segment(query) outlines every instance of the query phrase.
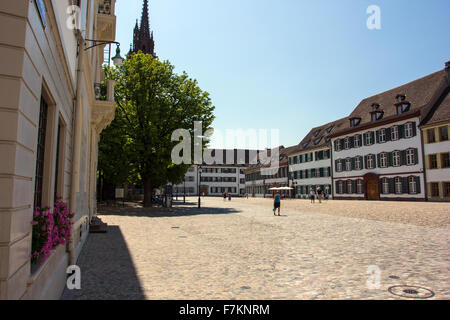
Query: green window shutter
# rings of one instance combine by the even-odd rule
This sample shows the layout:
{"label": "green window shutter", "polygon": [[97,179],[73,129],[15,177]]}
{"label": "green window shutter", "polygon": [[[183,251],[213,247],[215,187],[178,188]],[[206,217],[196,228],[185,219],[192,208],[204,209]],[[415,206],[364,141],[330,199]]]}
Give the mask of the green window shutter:
{"label": "green window shutter", "polygon": [[415,177],[416,183],[417,194],[421,193],[421,187],[420,180],[420,176],[417,176]]}
{"label": "green window shutter", "polygon": [[386,128],[385,131],[386,136],[385,139],[387,141],[391,141],[391,128]]}
{"label": "green window shutter", "polygon": [[390,178],[388,179],[389,183],[389,193],[393,194],[394,192],[395,194],[395,178]]}
{"label": "green window shutter", "polygon": [[389,152],[388,155],[387,160],[388,158],[388,166],[393,166],[393,152]]}
{"label": "green window shutter", "polygon": [[320,177],[324,177],[324,172],[323,168],[320,168],[319,171],[319,175]]}
{"label": "green window shutter", "polygon": [[372,143],[376,142],[375,141],[375,134],[373,131],[368,134],[370,134]]}
{"label": "green window shutter", "polygon": [[352,170],[355,170],[356,169],[356,165],[355,162],[356,164],[356,159],[354,158],[352,158],[351,161],[351,166]]}
{"label": "green window shutter", "polygon": [[380,141],[380,131],[376,131],[376,143],[379,143]]}
{"label": "green window shutter", "polygon": [[405,130],[405,126],[403,125],[399,125],[398,127],[399,139],[403,139],[405,137],[404,130]]}
{"label": "green window shutter", "polygon": [[405,165],[406,165],[406,150],[404,150],[400,152],[400,162],[402,166]]}
{"label": "green window shutter", "polygon": [[413,137],[417,136],[417,128],[416,123],[414,120],[412,123],[412,133]]}
{"label": "green window shutter", "polygon": [[381,158],[381,154],[377,154],[377,167],[380,168],[381,166],[381,160],[380,162]]}
{"label": "green window shutter", "polygon": [[414,148],[414,164],[418,164],[419,162],[419,156],[418,149],[416,148]]}
{"label": "green window shutter", "polygon": [[353,136],[349,138],[349,146],[350,148],[354,148],[354,142],[355,138]]}
{"label": "green window shutter", "polygon": [[331,177],[331,167],[328,167],[328,176]]}
{"label": "green window shutter", "polygon": [[405,194],[409,193],[408,178],[409,177],[403,177],[402,180],[402,193]]}
{"label": "green window shutter", "polygon": [[368,156],[364,156],[364,168],[367,169],[368,169]]}

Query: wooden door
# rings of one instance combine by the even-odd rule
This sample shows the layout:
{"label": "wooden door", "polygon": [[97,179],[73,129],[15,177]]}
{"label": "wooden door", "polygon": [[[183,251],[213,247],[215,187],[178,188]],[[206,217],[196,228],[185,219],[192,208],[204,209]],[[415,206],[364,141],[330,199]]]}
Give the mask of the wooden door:
{"label": "wooden door", "polygon": [[371,180],[367,181],[367,188],[366,186],[367,194],[367,200],[378,200],[380,199],[379,190],[378,180]]}

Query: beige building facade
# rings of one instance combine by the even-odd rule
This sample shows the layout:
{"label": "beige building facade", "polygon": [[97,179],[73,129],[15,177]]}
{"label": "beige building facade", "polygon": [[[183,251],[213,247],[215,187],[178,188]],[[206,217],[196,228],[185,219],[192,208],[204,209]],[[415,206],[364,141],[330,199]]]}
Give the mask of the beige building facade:
{"label": "beige building facade", "polygon": [[[114,82],[110,81],[103,85],[103,95],[95,90],[103,80],[104,45],[88,48],[95,43],[87,39],[111,41],[115,39],[116,18],[115,14],[115,0],[16,0],[0,2],[0,118],[0,299],[59,299],[67,279],[66,269],[76,261],[89,232],[89,221],[96,211],[96,196],[97,147],[100,133],[114,118]],[[60,195],[69,205],[70,211],[74,213],[72,235],[69,243],[55,248],[43,265],[32,264],[30,259],[32,238],[33,207],[54,206],[56,195]]]}

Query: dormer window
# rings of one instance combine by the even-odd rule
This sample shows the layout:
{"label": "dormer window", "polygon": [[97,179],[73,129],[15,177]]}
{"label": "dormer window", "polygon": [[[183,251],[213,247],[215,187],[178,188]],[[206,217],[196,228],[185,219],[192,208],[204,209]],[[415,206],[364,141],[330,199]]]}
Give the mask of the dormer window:
{"label": "dormer window", "polygon": [[397,105],[397,114],[399,115],[404,113],[410,110],[410,104],[408,103],[404,103]]}
{"label": "dormer window", "polygon": [[302,147],[304,150],[309,144],[309,142],[307,142],[303,144]]}
{"label": "dormer window", "polygon": [[404,95],[397,95],[396,100],[397,98],[397,102],[399,102],[399,103],[404,101],[406,100],[406,96]]}
{"label": "dormer window", "polygon": [[351,118],[350,121],[350,125],[351,127],[355,127],[359,125],[361,121],[361,118]]}
{"label": "dormer window", "polygon": [[330,126],[330,127],[326,129],[326,132],[329,134],[333,128],[335,126]]}
{"label": "dormer window", "polygon": [[317,137],[319,134],[321,130],[320,129],[316,131],[315,131],[313,135],[315,136],[313,137]]}
{"label": "dormer window", "polygon": [[379,120],[383,118],[384,112],[382,111],[376,111],[371,113],[371,118],[372,122],[378,121]]}
{"label": "dormer window", "polygon": [[380,105],[376,103],[375,103],[373,104],[372,105],[372,110],[375,111],[379,109]]}
{"label": "dormer window", "polygon": [[314,141],[314,145],[315,145],[319,144],[322,139],[322,137],[319,138]]}

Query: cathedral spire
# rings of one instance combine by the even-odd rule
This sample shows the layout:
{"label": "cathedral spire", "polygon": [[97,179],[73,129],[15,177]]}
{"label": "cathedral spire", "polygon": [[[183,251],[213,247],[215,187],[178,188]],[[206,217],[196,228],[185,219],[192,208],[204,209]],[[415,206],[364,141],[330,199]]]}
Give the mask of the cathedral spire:
{"label": "cathedral spire", "polygon": [[140,31],[142,36],[146,39],[150,38],[150,28],[149,23],[148,4],[148,0],[144,0],[143,9],[142,13]]}
{"label": "cathedral spire", "polygon": [[133,52],[143,51],[141,52],[148,54],[152,54],[155,58],[154,48],[155,44],[154,43],[153,34],[150,30],[149,16],[148,7],[148,0],[144,0],[142,13],[140,26],[138,26],[138,21],[136,21],[136,25],[134,31]]}

